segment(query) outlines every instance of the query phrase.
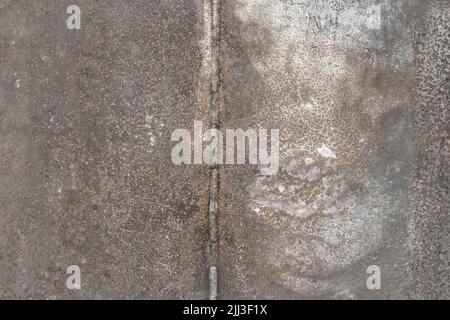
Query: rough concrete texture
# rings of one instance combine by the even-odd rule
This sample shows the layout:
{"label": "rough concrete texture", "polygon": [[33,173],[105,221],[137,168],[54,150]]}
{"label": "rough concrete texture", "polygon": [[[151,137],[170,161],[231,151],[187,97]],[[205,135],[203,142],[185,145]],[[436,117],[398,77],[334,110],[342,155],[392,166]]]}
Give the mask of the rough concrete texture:
{"label": "rough concrete texture", "polygon": [[[443,0],[266,0],[114,1],[0,0],[0,298],[45,299],[121,299],[207,298],[213,289],[207,273],[211,265],[217,266],[217,295],[223,299],[259,298],[274,299],[324,298],[341,299],[450,298],[449,135],[450,73],[450,2]],[[262,176],[257,165],[223,165],[213,169],[203,165],[173,165],[171,133],[177,128],[192,128],[195,119],[219,128],[280,128],[280,168],[276,176]],[[67,30],[65,9],[75,3],[82,11],[82,30]],[[66,267],[79,264],[82,271],[82,290],[66,289]],[[381,271],[381,290],[367,289],[367,266],[378,265]]]}
{"label": "rough concrete texture", "polygon": [[[248,169],[224,168],[222,175],[222,193],[220,211],[222,290],[224,297],[369,299],[377,298],[448,297],[448,195],[448,160],[449,33],[448,22],[450,5],[446,2],[392,1],[258,1],[227,1],[224,10],[224,34],[223,77],[224,81],[223,122],[225,127],[248,127],[281,128],[281,166],[278,176],[264,177]],[[366,267],[378,264],[382,273],[382,290],[369,291],[366,286]]]}
{"label": "rough concrete texture", "polygon": [[[196,7],[191,3],[167,1],[78,1],[82,14],[82,30],[67,30],[66,25],[66,8],[72,1],[15,1],[1,1],[1,107],[0,116],[1,122],[0,255],[0,296],[4,298],[201,298],[207,295],[207,275],[204,266],[207,226],[204,217],[205,181],[208,171],[205,167],[175,167],[170,158],[172,130],[192,124],[197,111],[193,83],[201,61],[196,41]],[[79,265],[82,271],[82,290],[69,291],[65,286],[67,265]]]}

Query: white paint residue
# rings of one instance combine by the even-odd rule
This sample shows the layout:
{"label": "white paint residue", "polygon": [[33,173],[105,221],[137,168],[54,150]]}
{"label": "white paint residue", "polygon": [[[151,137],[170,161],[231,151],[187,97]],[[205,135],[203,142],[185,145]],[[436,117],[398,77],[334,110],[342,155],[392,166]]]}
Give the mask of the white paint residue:
{"label": "white paint residue", "polygon": [[325,158],[329,158],[336,159],[336,155],[327,147],[328,146],[322,145],[323,146],[317,149],[317,150],[321,156]]}
{"label": "white paint residue", "polygon": [[[304,277],[288,272],[281,274],[281,281],[289,288],[306,294],[310,292],[319,293],[331,284],[326,280],[311,283],[308,279],[318,274],[329,273],[341,270],[366,255],[380,243],[383,225],[383,216],[376,214],[372,205],[375,199],[383,199],[383,186],[372,180],[364,186],[366,193],[350,189],[348,173],[337,165],[332,151],[324,145],[315,152],[313,148],[309,150],[294,144],[284,145],[280,166],[284,169],[285,177],[258,177],[248,190],[253,200],[251,207],[258,217],[278,230],[278,236],[267,244],[267,250],[264,261],[264,268],[269,264],[284,271],[289,266],[307,276]],[[384,207],[388,202],[380,201],[379,206]],[[323,162],[322,157],[326,158],[328,164]],[[307,160],[307,166],[301,159]]]}
{"label": "white paint residue", "polygon": [[377,30],[381,29],[381,9],[380,5],[373,5],[368,7],[367,12],[367,18],[365,24],[368,29]]}

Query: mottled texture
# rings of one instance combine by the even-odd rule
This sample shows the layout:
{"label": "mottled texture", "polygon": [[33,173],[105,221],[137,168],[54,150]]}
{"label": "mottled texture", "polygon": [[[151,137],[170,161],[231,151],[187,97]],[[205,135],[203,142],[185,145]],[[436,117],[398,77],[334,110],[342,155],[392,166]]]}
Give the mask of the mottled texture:
{"label": "mottled texture", "polygon": [[426,24],[416,32],[416,89],[417,101],[414,120],[416,137],[415,143],[417,147],[417,169],[414,182],[415,221],[413,230],[414,242],[414,297],[425,299],[450,299],[450,197],[449,193],[450,183],[450,72],[450,3],[446,1],[431,1],[426,8]]}
{"label": "mottled texture", "polygon": [[[415,112],[416,98],[414,79],[420,65],[416,66],[414,35],[427,19],[423,4],[414,1],[227,1],[224,12],[223,99],[223,127],[277,128],[281,130],[280,170],[277,176],[264,178],[248,167],[228,167],[223,170],[220,208],[221,252],[221,290],[225,298],[361,298],[365,299],[414,297],[413,289],[427,281],[418,282],[414,266],[437,268],[433,261],[416,261],[417,237],[428,243],[425,248],[440,244],[448,232],[442,229],[431,235],[424,234],[421,224],[433,218],[429,216],[434,210],[441,212],[440,222],[449,213],[444,204],[448,196],[434,202],[434,209],[424,209],[424,216],[419,219],[414,213],[414,199],[420,202],[422,196],[416,192],[414,180],[421,150],[416,150]],[[382,273],[382,289],[371,291],[366,288],[366,268],[371,265],[379,265]],[[440,158],[439,180],[445,175],[444,163],[448,165],[436,151],[427,160],[427,164]],[[449,133],[443,128],[431,136],[444,144],[443,136]],[[429,283],[437,297],[444,297],[433,288],[442,282],[436,278]],[[439,70],[440,85],[448,87],[448,80]],[[449,35],[444,23],[435,22],[444,34]],[[431,66],[444,65],[448,68],[448,61],[430,62]],[[448,102],[442,102],[442,118],[448,110]],[[424,120],[428,127],[436,125],[430,117]],[[448,191],[448,181],[439,186]],[[447,121],[441,118],[436,128]],[[447,97],[448,91],[443,90],[441,97]]]}
{"label": "mottled texture", "polygon": [[[207,296],[207,273],[203,266],[207,241],[205,185],[208,169],[203,167],[175,167],[170,158],[172,130],[191,125],[198,109],[193,84],[201,62],[197,45],[196,6],[194,2],[154,1],[77,1],[82,15],[81,30],[66,30],[66,11],[69,1],[2,1],[0,5],[1,84],[0,91],[0,173],[2,184],[0,191],[0,298],[203,298]],[[71,291],[66,288],[66,267],[73,264],[80,265],[82,273],[82,291]]]}
{"label": "mottled texture", "polygon": [[[449,135],[450,75],[450,2],[445,0],[156,0],[114,1],[0,0],[0,233],[0,299],[162,299],[203,299],[216,296],[223,299],[261,298],[272,299],[324,298],[339,299],[450,298]],[[256,165],[176,166],[171,162],[172,131],[183,128],[192,129],[194,120],[201,120],[206,128],[280,129],[280,169],[275,176],[263,176]],[[79,264],[82,274],[82,290],[66,289],[66,267]],[[73,3],[81,8],[81,30],[66,29],[66,8]],[[372,264],[381,268],[381,290],[368,290],[366,269]]]}

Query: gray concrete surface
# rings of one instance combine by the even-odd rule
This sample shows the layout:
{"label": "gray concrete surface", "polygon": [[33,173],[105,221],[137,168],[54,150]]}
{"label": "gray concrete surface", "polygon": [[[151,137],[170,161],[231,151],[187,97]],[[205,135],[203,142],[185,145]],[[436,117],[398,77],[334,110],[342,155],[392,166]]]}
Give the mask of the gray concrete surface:
{"label": "gray concrete surface", "polygon": [[[1,110],[1,145],[0,165],[2,186],[0,190],[0,297],[5,298],[201,298],[207,296],[207,273],[204,269],[207,235],[204,182],[208,171],[205,167],[177,167],[172,164],[170,135],[173,129],[190,125],[197,112],[193,83],[200,64],[200,57],[196,41],[196,7],[193,2],[153,1],[78,1],[82,19],[81,30],[67,30],[66,25],[66,11],[69,1],[1,1]],[[82,290],[69,291],[65,286],[67,265],[79,265],[82,272]]]}
{"label": "gray concrete surface", "polygon": [[[449,143],[450,53],[450,2],[443,0],[340,0],[324,1],[288,0],[92,1],[44,1],[0,0],[0,299],[205,299],[216,294],[219,299],[263,298],[268,299],[446,299],[450,298]],[[280,169],[276,176],[262,176],[257,165],[177,165],[171,162],[172,132],[180,128],[192,129],[194,120],[221,129],[231,128],[280,129]],[[82,272],[82,290],[66,289],[66,267],[79,264]],[[67,30],[65,9],[72,3],[81,7],[81,30]],[[381,290],[367,289],[367,266],[378,265],[381,271]],[[217,289],[215,279],[209,272],[211,265],[217,268]]]}

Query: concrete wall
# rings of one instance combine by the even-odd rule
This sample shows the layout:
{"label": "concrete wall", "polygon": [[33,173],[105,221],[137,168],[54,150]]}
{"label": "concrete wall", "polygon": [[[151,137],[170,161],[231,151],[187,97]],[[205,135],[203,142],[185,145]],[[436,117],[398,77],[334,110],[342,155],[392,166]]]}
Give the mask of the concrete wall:
{"label": "concrete wall", "polygon": [[[304,0],[76,1],[81,10],[81,30],[66,29],[68,1],[0,1],[0,270],[0,298],[86,299],[91,298],[187,299],[226,298],[306,299],[317,298],[348,299],[449,298],[450,275],[449,268],[449,194],[450,2],[442,0],[356,0],[308,1]],[[280,129],[280,165],[277,175],[261,175],[259,165],[174,165],[171,158],[173,130],[184,128],[192,130],[195,120],[203,122],[205,128]],[[68,290],[66,267],[77,264],[82,270],[82,290]],[[377,265],[381,272],[381,290],[367,289],[367,267]],[[217,280],[209,267],[217,267]]]}

